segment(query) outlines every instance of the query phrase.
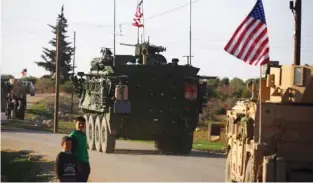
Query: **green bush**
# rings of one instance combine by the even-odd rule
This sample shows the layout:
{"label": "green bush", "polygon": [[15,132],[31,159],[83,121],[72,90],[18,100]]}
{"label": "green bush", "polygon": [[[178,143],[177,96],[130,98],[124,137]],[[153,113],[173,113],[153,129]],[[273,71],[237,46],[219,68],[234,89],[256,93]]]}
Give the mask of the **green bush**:
{"label": "green bush", "polygon": [[64,93],[71,94],[72,92],[72,88],[73,90],[72,86],[73,88],[72,83],[71,81],[66,81],[65,83],[60,86],[60,90],[64,92]]}
{"label": "green bush", "polygon": [[36,89],[40,90],[44,91],[42,90],[47,90],[53,88],[54,88],[54,80],[46,78],[41,78],[37,80],[36,85]]}

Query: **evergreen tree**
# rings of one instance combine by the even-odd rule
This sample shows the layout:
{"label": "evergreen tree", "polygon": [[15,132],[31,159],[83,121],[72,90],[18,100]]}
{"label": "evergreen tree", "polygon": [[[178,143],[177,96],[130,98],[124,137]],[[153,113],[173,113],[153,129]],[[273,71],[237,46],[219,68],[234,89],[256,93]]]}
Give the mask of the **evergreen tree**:
{"label": "evergreen tree", "polygon": [[[73,54],[74,49],[70,46],[72,42],[67,42],[66,39],[69,36],[66,36],[68,24],[67,25],[67,20],[64,16],[64,7],[62,6],[61,10],[61,14],[59,14],[57,20],[57,25],[59,22],[61,26],[60,33],[60,54],[59,52],[60,58],[60,82],[63,83],[68,80],[70,79],[72,67],[71,64],[71,58]],[[43,47],[43,53],[40,57],[44,60],[43,61],[35,62],[39,67],[41,67],[45,68],[45,70],[50,72],[50,77],[54,77],[55,71],[56,43],[57,26],[47,25],[51,27],[55,36],[49,43],[52,47],[52,49],[47,48]]]}

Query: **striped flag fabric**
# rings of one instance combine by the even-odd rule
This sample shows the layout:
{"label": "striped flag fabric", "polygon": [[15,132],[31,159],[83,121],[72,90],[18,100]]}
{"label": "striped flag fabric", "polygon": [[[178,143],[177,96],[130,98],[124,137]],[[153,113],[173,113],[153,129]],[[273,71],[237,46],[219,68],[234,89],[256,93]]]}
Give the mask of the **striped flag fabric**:
{"label": "striped flag fabric", "polygon": [[25,69],[27,68],[23,69],[21,73],[23,77],[25,77],[27,73],[27,69]]}
{"label": "striped flag fabric", "polygon": [[224,48],[225,51],[248,64],[258,66],[264,65],[270,61],[269,54],[269,41],[267,28],[264,10],[263,5],[261,0],[257,0],[255,5],[249,14],[240,25],[233,34],[231,38],[228,42]]}
{"label": "striped flag fabric", "polygon": [[141,22],[141,19],[143,15],[141,5],[142,7],[143,0],[142,0],[138,3],[136,11],[135,16],[133,19],[134,23],[133,21],[132,25],[135,26],[139,28],[139,27],[143,27],[144,26]]}

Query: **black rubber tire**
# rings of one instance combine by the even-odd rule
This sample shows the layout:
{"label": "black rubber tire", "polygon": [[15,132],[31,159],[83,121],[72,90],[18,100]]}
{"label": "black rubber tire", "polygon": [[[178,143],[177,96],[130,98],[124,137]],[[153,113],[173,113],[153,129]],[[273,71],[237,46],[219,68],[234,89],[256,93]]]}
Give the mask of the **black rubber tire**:
{"label": "black rubber tire", "polygon": [[102,152],[101,141],[101,126],[102,116],[98,115],[96,118],[95,123],[95,147],[96,151],[101,152]]}
{"label": "black rubber tire", "polygon": [[18,119],[23,120],[24,120],[25,116],[26,103],[25,100],[18,101],[20,102],[20,107],[17,113],[18,115]]}
{"label": "black rubber tire", "polygon": [[193,140],[193,133],[185,133],[187,134],[183,134],[177,138],[178,142],[177,144],[178,146],[176,150],[176,154],[184,155],[188,155],[190,154],[192,150]]}
{"label": "black rubber tire", "polygon": [[155,141],[155,146],[156,148],[164,153],[169,154],[183,155],[187,155],[191,153],[193,142],[193,134],[191,133],[184,133],[178,136],[164,135],[160,135]]}
{"label": "black rubber tire", "polygon": [[101,128],[100,135],[101,133],[101,142],[102,152],[107,153],[113,153],[115,149],[116,140],[116,136],[114,134],[110,134],[110,133],[107,120],[106,117],[106,115],[104,115],[102,119]]}
{"label": "black rubber tire", "polygon": [[84,114],[84,116],[82,117],[84,117],[86,122],[85,127],[86,134],[87,140],[87,149],[89,149],[88,136],[88,132],[87,128],[88,130],[89,119],[89,115],[88,114]]}
{"label": "black rubber tire", "polygon": [[94,129],[95,123],[95,115],[91,114],[93,115],[90,115],[88,119],[89,119],[88,122],[88,127],[87,125],[88,130],[86,129],[87,140],[88,144],[90,150],[95,150],[95,127]]}
{"label": "black rubber tire", "polygon": [[249,157],[248,162],[247,160],[247,165],[245,170],[244,181],[242,182],[255,182],[254,174],[253,163],[253,158]]}
{"label": "black rubber tire", "polygon": [[231,153],[231,148],[227,154],[226,162],[225,173],[225,182],[232,182],[230,175],[231,169],[231,158],[232,154]]}

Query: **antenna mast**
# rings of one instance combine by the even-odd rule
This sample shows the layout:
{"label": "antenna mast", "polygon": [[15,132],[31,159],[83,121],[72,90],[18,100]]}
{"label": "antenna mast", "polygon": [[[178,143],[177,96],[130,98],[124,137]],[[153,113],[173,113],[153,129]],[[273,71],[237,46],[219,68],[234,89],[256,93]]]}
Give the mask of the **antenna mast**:
{"label": "antenna mast", "polygon": [[190,0],[190,12],[189,10],[190,14],[190,23],[189,38],[189,60],[188,58],[189,62],[189,63],[186,64],[191,65],[191,56],[192,58],[191,53],[191,40],[192,42],[191,38],[192,40],[191,34],[192,36],[191,31],[191,20],[192,6],[192,0]]}
{"label": "antenna mast", "polygon": [[295,26],[294,43],[294,65],[300,65],[301,49],[301,23],[302,5],[302,0],[295,0],[295,4],[294,6],[294,1],[290,1],[290,8],[294,16],[295,22]]}
{"label": "antenna mast", "polygon": [[115,66],[115,62],[116,48],[116,0],[114,0],[114,47],[113,50],[114,48],[113,52],[114,54],[113,61],[113,66]]}

